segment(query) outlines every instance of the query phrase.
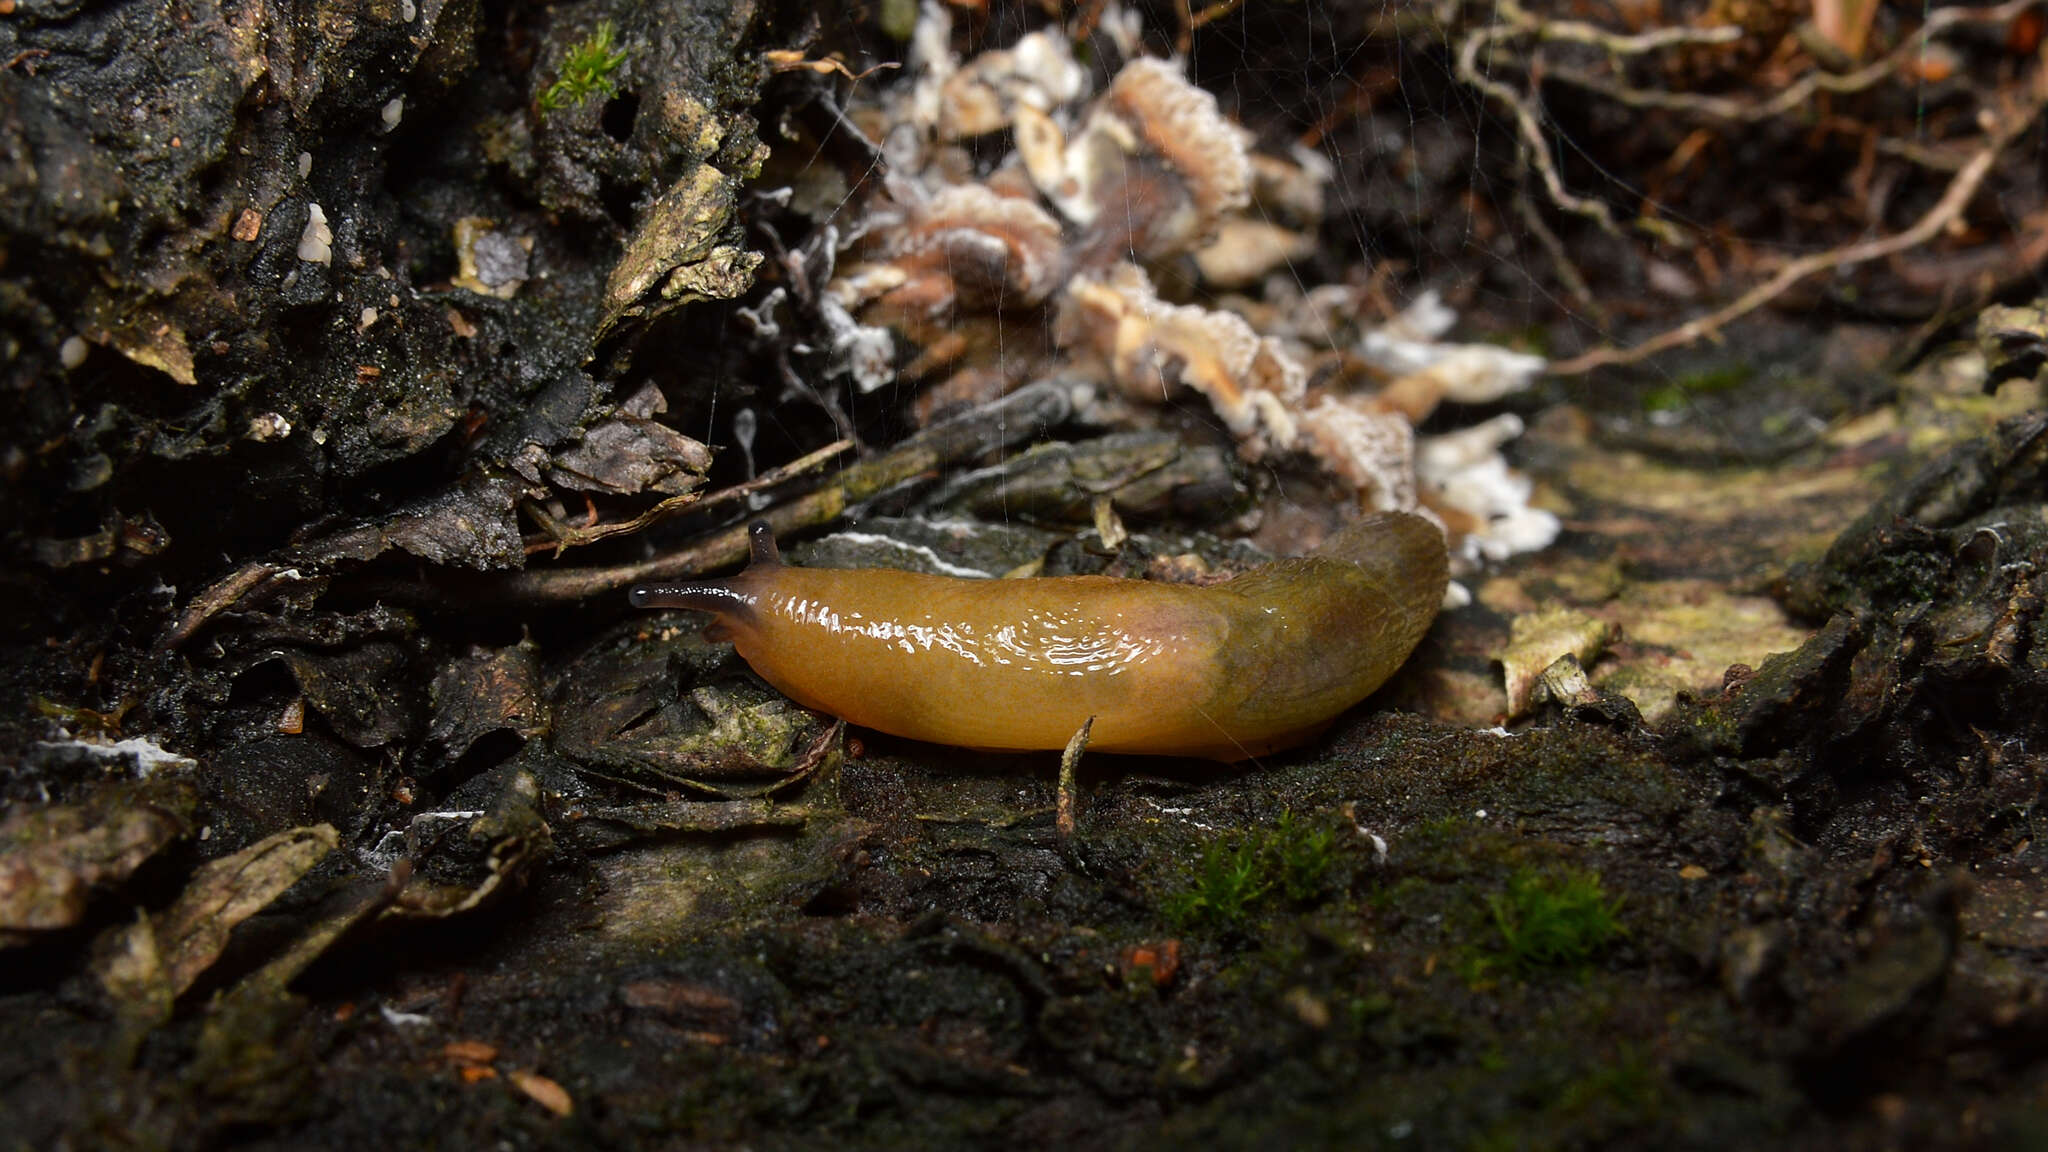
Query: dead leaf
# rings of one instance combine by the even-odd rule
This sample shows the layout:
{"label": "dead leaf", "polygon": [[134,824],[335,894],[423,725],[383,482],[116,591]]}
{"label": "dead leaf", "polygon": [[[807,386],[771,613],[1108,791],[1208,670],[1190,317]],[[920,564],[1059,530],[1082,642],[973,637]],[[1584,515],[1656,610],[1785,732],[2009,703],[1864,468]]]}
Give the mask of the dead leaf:
{"label": "dead leaf", "polygon": [[93,804],[16,810],[0,826],[0,948],[29,942],[38,933],[70,927],[82,919],[92,889],[124,878],[184,831],[186,808],[136,797],[135,789],[119,788]]}
{"label": "dead leaf", "polygon": [[1614,627],[1575,609],[1566,608],[1520,615],[1511,622],[1510,643],[1495,657],[1503,666],[1510,719],[1525,714],[1533,702],[1535,690],[1543,673],[1563,655],[1573,655],[1580,666],[1591,664],[1613,639]]}
{"label": "dead leaf", "polygon": [[235,927],[271,903],[337,846],[338,834],[332,826],[324,824],[280,832],[234,854],[200,866],[174,905],[162,913],[109,933],[96,966],[103,986],[113,998],[155,1019],[167,1014],[171,1003],[218,959]]}

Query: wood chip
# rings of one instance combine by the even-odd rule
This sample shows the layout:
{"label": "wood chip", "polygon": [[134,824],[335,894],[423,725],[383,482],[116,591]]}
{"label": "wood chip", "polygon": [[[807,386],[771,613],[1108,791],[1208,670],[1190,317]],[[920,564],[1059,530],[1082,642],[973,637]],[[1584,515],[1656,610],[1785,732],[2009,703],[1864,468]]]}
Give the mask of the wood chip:
{"label": "wood chip", "polygon": [[574,1105],[568,1093],[556,1082],[533,1071],[516,1069],[507,1072],[507,1079],[518,1089],[546,1109],[560,1117],[567,1117],[573,1113]]}

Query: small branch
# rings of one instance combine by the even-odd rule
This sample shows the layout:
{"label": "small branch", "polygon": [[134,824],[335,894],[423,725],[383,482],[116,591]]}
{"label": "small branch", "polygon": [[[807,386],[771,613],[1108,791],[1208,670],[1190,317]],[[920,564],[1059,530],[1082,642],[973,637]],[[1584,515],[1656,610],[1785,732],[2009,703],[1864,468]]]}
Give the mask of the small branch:
{"label": "small branch", "polygon": [[[1901,66],[1919,54],[1935,34],[1960,25],[2007,23],[2028,9],[2039,6],[2043,0],[2012,0],[2004,5],[1976,8],[1942,8],[1931,13],[1917,34],[1907,39],[1884,57],[1852,72],[1837,74],[1816,69],[1807,73],[1766,101],[1756,102],[1634,87],[1580,70],[1556,66],[1545,68],[1545,78],[1593,92],[1631,108],[1682,111],[1706,118],[1738,123],[1752,123],[1781,116],[1807,104],[1817,93],[1850,94],[1863,91],[1899,74]],[[1548,25],[1535,25],[1539,39],[1570,40],[1578,37],[1547,35]]]}
{"label": "small branch", "polygon": [[1198,29],[1234,11],[1242,5],[1243,0],[1219,0],[1219,2],[1211,5],[1193,17],[1192,28]]}
{"label": "small branch", "polygon": [[1480,50],[1495,41],[1514,34],[1515,30],[1501,25],[1494,25],[1475,30],[1461,44],[1456,71],[1460,79],[1506,106],[1513,114],[1525,157],[1537,170],[1553,204],[1562,209],[1587,218],[1612,235],[1619,236],[1619,230],[1606,204],[1597,200],[1578,197],[1568,192],[1556,167],[1535,112],[1521,96],[1506,85],[1481,74],[1477,62]]}
{"label": "small branch", "polygon": [[1549,372],[1560,375],[1579,375],[1603,367],[1632,364],[1719,332],[1729,323],[1767,304],[1801,281],[1819,272],[1844,268],[1893,255],[1927,243],[1960,217],[2005,147],[2038,116],[2044,103],[2040,98],[1993,129],[1990,140],[1958,172],[1936,204],[1908,229],[1892,236],[1844,246],[1792,260],[1769,279],[1722,308],[1667,331],[1630,349],[1603,346],[1550,366]]}
{"label": "small branch", "polygon": [[1605,309],[1600,305],[1561,241],[1543,219],[1540,211],[1518,190],[1512,199],[1517,213],[1551,258],[1554,270],[1576,306],[1589,315],[1598,326],[1605,327],[1609,321]]}
{"label": "small branch", "polygon": [[[813,491],[787,503],[763,510],[758,518],[766,521],[777,536],[821,527],[836,521],[849,509],[901,485],[938,472],[947,466],[1036,437],[1043,429],[1066,421],[1071,406],[1064,385],[1054,381],[1026,387],[1001,400],[926,429],[888,451],[849,466]],[[647,560],[614,566],[533,569],[469,584],[474,594],[502,601],[559,603],[615,592],[640,582],[679,578],[740,564],[748,555],[747,523],[739,523]],[[700,503],[699,507],[724,496],[723,492]]]}
{"label": "small branch", "polygon": [[528,553],[551,550],[558,556],[568,548],[593,543],[607,538],[639,531],[686,509],[699,511],[718,508],[746,499],[795,477],[816,470],[853,446],[852,440],[842,439],[749,480],[700,498],[695,492],[671,496],[629,520],[579,526],[558,521],[536,502],[526,502],[526,511],[543,527],[543,533],[527,542]]}

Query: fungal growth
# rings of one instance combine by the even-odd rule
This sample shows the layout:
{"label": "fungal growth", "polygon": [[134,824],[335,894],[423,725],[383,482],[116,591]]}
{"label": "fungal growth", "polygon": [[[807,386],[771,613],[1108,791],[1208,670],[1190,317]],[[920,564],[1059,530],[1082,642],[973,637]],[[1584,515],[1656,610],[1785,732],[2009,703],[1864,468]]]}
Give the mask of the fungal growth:
{"label": "fungal growth", "polygon": [[629,595],[635,607],[692,609],[712,615],[708,638],[730,641],[760,676],[798,703],[883,732],[933,742],[997,750],[1059,750],[1093,717],[1092,750],[1237,760],[1305,742],[1384,683],[1404,662],[1436,616],[1448,579],[1443,537],[1436,525],[1408,513],[1381,513],[1352,524],[1312,555],[1278,560],[1219,584],[1196,586],[1090,576],[983,581],[900,571],[798,568],[782,564],[766,523],[754,524],[750,565],[732,578],[637,586]]}
{"label": "fungal growth", "polygon": [[901,378],[920,386],[915,412],[925,420],[1048,375],[1096,387],[1094,414],[1104,422],[1141,423],[1167,405],[1207,402],[1248,459],[1305,464],[1349,485],[1364,508],[1418,512],[1446,528],[1454,566],[1463,574],[1486,560],[1546,546],[1559,530],[1554,516],[1530,506],[1531,489],[1499,453],[1522,429],[1511,415],[1442,447],[1414,430],[1445,401],[1486,404],[1529,386],[1546,362],[1502,347],[1444,341],[1456,316],[1431,292],[1375,327],[1359,317],[1387,311],[1375,287],[1304,284],[1300,261],[1317,249],[1329,163],[1311,149],[1269,155],[1173,62],[1144,56],[1136,16],[1113,1],[1102,5],[1090,51],[1121,62],[1098,94],[1067,38],[1050,28],[963,61],[952,52],[951,18],[942,4],[923,6],[904,82],[860,89],[846,115],[882,144],[889,164],[847,222],[834,204],[821,309],[833,325],[834,371],[870,391]]}

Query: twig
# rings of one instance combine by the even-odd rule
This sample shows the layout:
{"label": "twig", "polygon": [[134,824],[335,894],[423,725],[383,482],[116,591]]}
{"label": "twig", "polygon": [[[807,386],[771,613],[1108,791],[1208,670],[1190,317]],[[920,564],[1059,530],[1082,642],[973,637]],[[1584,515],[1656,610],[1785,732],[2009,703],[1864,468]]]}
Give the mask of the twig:
{"label": "twig", "polygon": [[205,590],[191,602],[175,624],[158,643],[161,650],[178,648],[218,613],[232,607],[253,591],[283,579],[304,579],[303,575],[297,568],[258,560],[245,565]]}
{"label": "twig", "polygon": [[[1545,78],[1594,92],[1631,108],[1682,111],[1709,118],[1738,123],[1752,123],[1781,116],[1808,103],[1817,93],[1850,94],[1863,91],[1898,73],[1900,66],[1922,51],[1934,34],[1965,23],[2006,23],[2028,9],[2039,6],[2043,0],[2012,0],[2005,4],[1982,8],[1942,8],[1931,13],[1919,31],[1884,57],[1852,72],[1838,74],[1817,70],[1810,71],[1766,101],[1756,102],[1654,89],[1641,89],[1576,69],[1553,66],[1545,69]],[[1539,28],[1540,39],[1574,39],[1568,36],[1543,36]]]}
{"label": "twig", "polygon": [[1489,25],[1469,34],[1460,48],[1457,66],[1458,78],[1508,107],[1515,120],[1524,155],[1537,170],[1552,202],[1559,208],[1587,218],[1612,235],[1619,236],[1619,230],[1606,203],[1576,196],[1568,191],[1556,167],[1535,112],[1522,97],[1506,85],[1480,73],[1477,62],[1480,50],[1495,41],[1513,35],[1516,30],[1503,25]]}
{"label": "twig", "polygon": [[1938,202],[1906,231],[1801,257],[1781,267],[1771,278],[1720,309],[1680,325],[1629,349],[1606,345],[1550,365],[1550,373],[1575,376],[1603,367],[1631,364],[1719,332],[1727,324],[1763,306],[1809,276],[1890,256],[1927,243],[1959,217],[2006,146],[2038,116],[2045,102],[2038,97],[2020,113],[2008,117],[1991,132],[1989,141],[1960,169]]}
{"label": "twig", "polygon": [[[1541,118],[1529,98],[1479,70],[1479,52],[1496,43],[1529,34],[1539,41],[1591,44],[1617,56],[1638,55],[1678,45],[1728,43],[1741,38],[1739,27],[1661,29],[1639,35],[1616,34],[1583,22],[1543,20],[1511,0],[1497,0],[1497,20],[1471,32],[1460,45],[1456,72],[1461,80],[1507,107],[1514,120],[1522,151],[1535,167],[1554,206],[1589,219],[1611,235],[1620,234],[1607,203],[1567,191],[1543,134]],[[1864,90],[1895,74],[1937,33],[1962,24],[2007,22],[2043,0],[2009,0],[1991,7],[1936,9],[1918,31],[1881,60],[1844,75],[1812,70],[1770,99],[1757,103],[1686,93],[1637,88],[1580,70],[1544,64],[1541,76],[1600,94],[1628,107],[1680,111],[1731,122],[1750,123],[1781,116],[1808,103],[1818,92],[1851,93]],[[1632,225],[1669,243],[1681,240],[1662,220],[1639,216]],[[1534,60],[1523,69],[1533,71]]]}
{"label": "twig", "polygon": [[1638,55],[1673,47],[1694,44],[1714,45],[1731,43],[1742,38],[1743,30],[1733,25],[1704,28],[1682,27],[1663,28],[1636,35],[1618,34],[1598,26],[1576,21],[1553,21],[1536,16],[1511,0],[1497,0],[1496,9],[1502,23],[1516,30],[1533,32],[1540,41],[1572,42],[1595,46],[1613,55]]}
{"label": "twig", "polygon": [[719,508],[751,496],[818,468],[855,445],[848,439],[839,440],[796,460],[763,473],[750,480],[700,498],[695,492],[671,496],[629,520],[579,526],[560,522],[536,502],[526,502],[525,509],[542,527],[543,533],[527,542],[527,552],[553,550],[557,557],[568,548],[642,530],[685,509],[696,511]]}
{"label": "twig", "polygon": [[[1071,406],[1065,386],[1054,381],[1025,387],[1005,399],[928,428],[886,452],[846,468],[815,491],[760,513],[778,536],[835,522],[846,510],[898,486],[958,462],[1030,439],[1067,418]],[[489,579],[473,586],[474,593],[492,599],[521,602],[565,602],[617,591],[643,581],[673,579],[740,564],[748,554],[747,525],[742,522],[645,561],[612,566],[534,569]]]}
{"label": "twig", "polygon": [[1600,305],[1561,241],[1543,219],[1541,214],[1525,195],[1518,190],[1512,199],[1517,213],[1551,258],[1555,273],[1578,307],[1603,328],[1609,323],[1607,313]]}
{"label": "twig", "polygon": [[1219,2],[1211,5],[1193,17],[1192,24],[1193,29],[1199,29],[1239,8],[1244,0],[1219,0]]}

